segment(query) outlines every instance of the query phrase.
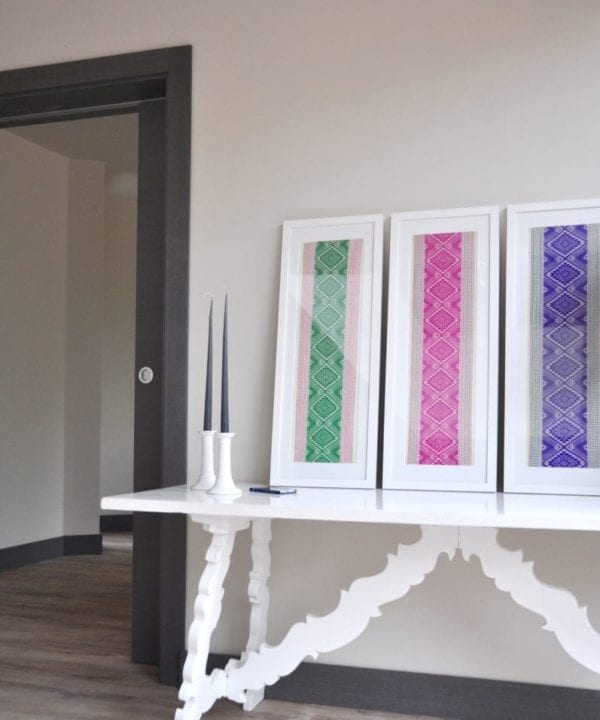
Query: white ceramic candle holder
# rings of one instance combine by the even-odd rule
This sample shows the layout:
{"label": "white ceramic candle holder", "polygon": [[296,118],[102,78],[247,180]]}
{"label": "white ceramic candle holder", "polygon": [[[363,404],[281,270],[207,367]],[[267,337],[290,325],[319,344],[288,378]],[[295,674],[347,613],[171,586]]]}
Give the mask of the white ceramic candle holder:
{"label": "white ceramic candle holder", "polygon": [[215,431],[211,430],[207,431],[201,431],[202,441],[202,453],[201,470],[199,478],[191,487],[192,490],[209,490],[214,486],[216,478],[214,467],[214,452],[213,447]]}
{"label": "white ceramic candle holder", "polygon": [[215,484],[208,492],[210,495],[229,496],[241,495],[241,491],[237,488],[232,477],[231,470],[231,441],[235,433],[219,433],[218,438],[219,445],[218,454],[219,459],[217,476]]}

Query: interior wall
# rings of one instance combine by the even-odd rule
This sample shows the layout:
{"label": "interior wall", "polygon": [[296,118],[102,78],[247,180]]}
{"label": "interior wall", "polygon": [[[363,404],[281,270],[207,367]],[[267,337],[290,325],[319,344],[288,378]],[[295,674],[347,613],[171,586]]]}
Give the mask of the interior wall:
{"label": "interior wall", "polygon": [[4,130],[0,132],[0,178],[2,238],[2,285],[1,322],[4,337],[0,383],[2,393],[0,547],[8,547],[59,536],[98,533],[100,465],[100,403],[103,291],[104,230],[104,163],[68,159]]}
{"label": "interior wall", "polygon": [[[203,294],[230,292],[231,418],[234,431],[234,473],[239,480],[266,480],[269,466],[281,225],[286,219],[380,212],[591,197],[598,195],[597,166],[600,138],[597,131],[600,5],[594,0],[428,0],[305,0],[296,3],[277,0],[180,0],[175,7],[158,0],[106,0],[100,5],[89,0],[3,0],[0,6],[0,68],[9,68],[190,43],[194,53],[192,148],[189,476],[191,481],[199,471],[207,300]],[[568,658],[550,633],[540,633],[542,619],[515,606],[508,596],[496,592],[474,563],[443,562],[425,584],[389,607],[353,645],[321,659],[348,664],[600,688],[600,679]],[[412,529],[351,527],[332,524],[275,523],[270,642],[277,640],[286,624],[308,612],[321,612],[337,603],[338,589],[356,575],[377,571],[400,539],[414,537]],[[600,630],[599,538],[591,534],[502,532],[503,544],[524,547],[526,556],[538,560],[540,578],[573,588]],[[247,631],[244,614],[248,547],[247,533],[236,551],[214,650],[240,651]],[[205,547],[203,532],[195,526],[189,532],[189,607]]]}
{"label": "interior wall", "polygon": [[129,188],[122,183],[109,182],[105,202],[104,287],[104,307],[102,361],[101,428],[100,482],[100,496],[131,492],[133,488],[133,449],[135,370],[135,325],[137,198],[130,194],[137,186]]}
{"label": "interior wall", "polygon": [[63,535],[63,495],[66,271],[68,161],[63,157],[19,138],[7,131],[0,130],[0,324],[2,335],[2,349],[0,356],[0,549]]}
{"label": "interior wall", "polygon": [[64,535],[95,534],[99,529],[101,397],[103,307],[104,229],[104,199],[105,163],[85,160],[69,160],[66,344],[65,381],[65,400]]}

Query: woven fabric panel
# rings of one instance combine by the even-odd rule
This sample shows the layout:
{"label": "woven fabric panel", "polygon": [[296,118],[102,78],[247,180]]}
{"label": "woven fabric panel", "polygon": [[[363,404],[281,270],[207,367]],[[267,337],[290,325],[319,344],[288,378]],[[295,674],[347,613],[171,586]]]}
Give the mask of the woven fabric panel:
{"label": "woven fabric panel", "polygon": [[475,233],[439,233],[413,236],[413,283],[411,347],[411,394],[409,409],[407,462],[412,464],[431,465],[472,465],[473,405],[473,377],[475,306]]}
{"label": "woven fabric panel", "polygon": [[598,432],[600,428],[599,347],[599,284],[600,232],[598,224],[535,228],[530,233],[530,273],[529,416],[530,429],[529,466],[555,468],[600,467],[600,453]]}
{"label": "woven fabric panel", "polygon": [[302,259],[302,279],[297,362],[294,457],[295,462],[341,463],[353,461],[355,454],[356,424],[356,399],[357,395],[360,281],[362,240],[337,240],[304,244]]}

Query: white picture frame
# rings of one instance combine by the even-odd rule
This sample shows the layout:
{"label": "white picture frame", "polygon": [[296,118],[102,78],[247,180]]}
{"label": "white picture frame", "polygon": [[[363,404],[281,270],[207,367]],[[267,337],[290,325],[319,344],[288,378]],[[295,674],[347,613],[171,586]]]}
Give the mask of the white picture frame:
{"label": "white picture frame", "polygon": [[283,234],[270,481],[271,485],[344,488],[372,488],[376,486],[383,244],[383,215],[362,215],[356,216],[287,221],[283,225]]}
{"label": "white picture frame", "polygon": [[497,487],[498,332],[499,252],[499,211],[497,207],[475,207],[415,212],[393,213],[391,221],[383,470],[383,489],[448,490],[494,492]]}
{"label": "white picture frame", "polygon": [[510,205],[507,211],[507,268],[504,487],[505,492],[600,495],[600,343],[600,199]]}

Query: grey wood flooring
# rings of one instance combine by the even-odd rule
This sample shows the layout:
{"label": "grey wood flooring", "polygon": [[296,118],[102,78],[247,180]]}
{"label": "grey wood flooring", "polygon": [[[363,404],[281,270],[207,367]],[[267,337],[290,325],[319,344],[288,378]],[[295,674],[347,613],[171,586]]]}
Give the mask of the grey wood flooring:
{"label": "grey wood flooring", "polygon": [[[127,536],[109,536],[103,556],[66,557],[0,573],[0,720],[170,720],[178,704],[176,689],[158,685],[154,668],[130,663],[129,656],[131,566],[130,543]],[[404,720],[406,716],[270,701],[265,701],[251,714],[246,714],[235,704],[222,701],[204,716],[207,720],[384,720]]]}

